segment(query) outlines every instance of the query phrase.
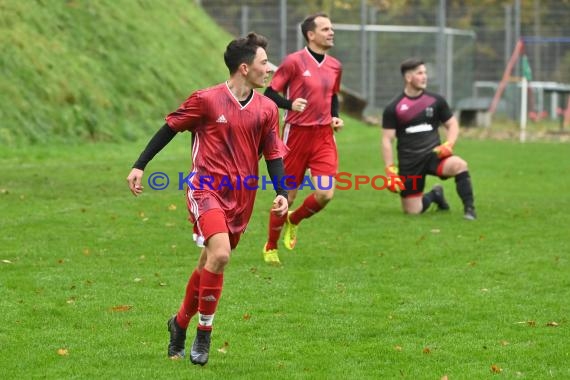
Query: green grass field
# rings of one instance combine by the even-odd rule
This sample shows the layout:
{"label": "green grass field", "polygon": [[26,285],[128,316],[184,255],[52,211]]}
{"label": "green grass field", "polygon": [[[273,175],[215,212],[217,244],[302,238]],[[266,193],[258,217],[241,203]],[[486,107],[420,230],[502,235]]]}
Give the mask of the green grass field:
{"label": "green grass field", "polygon": [[[397,195],[369,188],[339,192],[326,210],[300,225],[298,247],[292,253],[281,250],[282,268],[265,266],[261,258],[272,191],[260,192],[248,233],[244,236],[226,271],[224,291],[216,317],[210,361],[205,368],[166,359],[166,320],[178,309],[187,279],[200,253],[193,243],[182,191],[176,189],[177,173],[189,170],[189,135],[179,135],[147,168],[146,175],[159,170],[172,176],[169,189],[155,192],[147,186],[144,196],[133,198],[124,180],[145,142],[67,145],[1,149],[0,210],[0,366],[3,379],[44,378],[84,378],[355,379],[473,379],[497,378],[570,379],[569,291],[570,287],[568,146],[564,144],[461,140],[455,150],[470,163],[479,215],[477,222],[464,222],[453,180],[443,183],[453,211],[412,217],[402,215]],[[342,171],[365,175],[382,174],[377,130],[351,120],[338,138]]]}

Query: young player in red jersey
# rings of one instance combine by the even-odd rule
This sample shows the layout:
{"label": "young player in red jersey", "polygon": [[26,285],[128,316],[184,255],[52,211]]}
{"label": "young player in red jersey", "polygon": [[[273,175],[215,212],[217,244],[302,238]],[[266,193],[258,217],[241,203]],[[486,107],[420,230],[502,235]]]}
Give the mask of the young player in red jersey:
{"label": "young player in red jersey", "polygon": [[[400,68],[405,84],[404,91],[387,105],[383,114],[382,153],[387,173],[394,182],[390,188],[394,193],[400,190],[401,202],[404,212],[411,214],[418,214],[426,211],[434,201],[440,210],[448,210],[449,206],[444,197],[443,188],[438,184],[430,191],[424,194],[425,176],[432,175],[445,179],[455,176],[456,190],[464,205],[464,218],[468,220],[476,219],[473,191],[467,163],[460,157],[453,154],[453,149],[459,133],[459,126],[445,99],[440,95],[427,91],[427,72],[423,61],[415,57],[403,61]],[[394,164],[392,144],[394,139],[397,139],[398,170]],[[447,140],[442,145],[438,129],[442,123],[447,132]]]}
{"label": "young player in red jersey", "polygon": [[[264,93],[280,107],[286,109],[285,124],[282,138],[289,150],[284,160],[285,170],[288,177],[289,207],[294,203],[299,185],[304,183],[305,170],[309,169],[314,190],[297,209],[285,216],[272,213],[269,219],[268,239],[263,249],[264,260],[269,263],[279,263],[278,248],[278,241],[282,229],[285,224],[284,244],[287,249],[294,249],[297,238],[297,226],[303,220],[310,217],[324,208],[334,195],[334,177],[337,173],[338,161],[334,132],[340,130],[344,124],[339,115],[338,93],[340,89],[342,66],[338,60],[326,54],[334,44],[334,31],[329,17],[322,12],[307,17],[301,24],[301,31],[307,43],[306,47],[287,56],[276,71],[269,86]],[[280,93],[287,94],[285,99]]]}
{"label": "young player in red jersey", "polygon": [[267,40],[262,36],[251,32],[247,37],[234,40],[228,45],[223,58],[231,76],[225,83],[194,92],[177,110],[166,117],[166,124],[156,133],[140,156],[127,178],[130,189],[135,196],[142,192],[143,171],[149,161],[179,132],[188,131],[192,132],[192,167],[187,183],[186,199],[196,242],[203,247],[198,263],[187,284],[185,296],[177,314],[168,321],[170,336],[168,356],[173,359],[183,357],[185,353],[186,330],[192,317],[199,312],[196,337],[192,346],[190,358],[192,363],[203,365],[208,362],[213,319],[222,290],[224,269],[230,257],[249,221],[252,211],[257,184],[259,154],[263,154],[271,177],[276,179],[277,196],[273,202],[272,213],[278,216],[286,215],[288,208],[286,191],[279,187],[280,180],[284,175],[283,156],[286,149],[279,137],[278,110],[274,103],[253,89],[264,86],[270,72],[266,51]]}

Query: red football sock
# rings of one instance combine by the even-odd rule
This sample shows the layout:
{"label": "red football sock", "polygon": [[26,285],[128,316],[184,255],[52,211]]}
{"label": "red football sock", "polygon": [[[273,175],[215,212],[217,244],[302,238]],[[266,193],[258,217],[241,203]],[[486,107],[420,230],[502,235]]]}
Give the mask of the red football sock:
{"label": "red football sock", "polygon": [[271,212],[269,220],[268,237],[266,248],[268,250],[273,249],[277,249],[277,243],[279,239],[282,228],[286,220],[286,215],[282,216],[278,216]]}
{"label": "red football sock", "polygon": [[187,284],[185,296],[176,317],[176,321],[179,326],[186,329],[188,325],[191,318],[195,315],[198,310],[198,302],[200,279],[200,272],[196,268],[192,274]]}
{"label": "red football sock", "polygon": [[223,273],[218,274],[207,271],[207,270],[203,268],[200,276],[199,297],[199,303],[198,307],[199,313],[199,320],[198,329],[203,330],[212,330],[212,325],[217,305],[222,292],[223,282]]}
{"label": "red football sock", "polygon": [[314,193],[312,193],[305,199],[302,205],[298,208],[290,215],[289,219],[291,223],[296,225],[300,223],[304,219],[308,218],[312,216],[324,208],[317,201],[316,197]]}

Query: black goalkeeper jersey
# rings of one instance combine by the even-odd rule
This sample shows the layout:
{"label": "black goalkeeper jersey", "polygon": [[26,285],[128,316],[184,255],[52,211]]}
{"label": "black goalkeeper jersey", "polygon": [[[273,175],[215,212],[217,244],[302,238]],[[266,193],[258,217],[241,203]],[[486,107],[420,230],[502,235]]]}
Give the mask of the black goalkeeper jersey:
{"label": "black goalkeeper jersey", "polygon": [[425,91],[420,96],[410,97],[403,92],[388,104],[384,111],[382,125],[383,129],[396,129],[398,163],[400,167],[414,167],[426,159],[436,146],[441,143],[438,131],[439,126],[449,120],[453,115],[445,99],[437,94]]}

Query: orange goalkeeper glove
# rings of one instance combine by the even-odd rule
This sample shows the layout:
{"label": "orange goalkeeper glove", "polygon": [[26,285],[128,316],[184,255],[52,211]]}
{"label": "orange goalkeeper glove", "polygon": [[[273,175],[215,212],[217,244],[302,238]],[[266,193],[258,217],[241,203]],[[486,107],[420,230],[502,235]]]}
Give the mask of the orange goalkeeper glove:
{"label": "orange goalkeeper glove", "polygon": [[447,158],[448,157],[452,155],[453,155],[453,146],[450,142],[446,142],[442,144],[433,149],[439,159]]}
{"label": "orange goalkeeper glove", "polygon": [[386,166],[385,171],[387,175],[388,182],[387,187],[391,192],[396,193],[400,192],[401,190],[405,190],[405,186],[402,180],[402,177],[398,175],[398,170],[395,165],[391,164],[391,165]]}

